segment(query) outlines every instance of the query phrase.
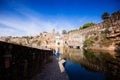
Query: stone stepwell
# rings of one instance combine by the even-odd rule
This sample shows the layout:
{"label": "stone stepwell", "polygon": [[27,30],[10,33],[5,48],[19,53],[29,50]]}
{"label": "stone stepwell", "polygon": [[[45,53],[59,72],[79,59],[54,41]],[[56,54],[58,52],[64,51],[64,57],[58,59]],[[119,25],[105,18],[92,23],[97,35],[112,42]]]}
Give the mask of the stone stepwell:
{"label": "stone stepwell", "polygon": [[43,50],[29,47],[23,46],[18,45],[4,42],[0,41],[0,80],[32,80],[30,79],[35,80],[68,80],[67,74],[65,73],[61,73],[59,67],[58,62],[55,57],[54,55],[53,57],[53,51],[51,50]]}

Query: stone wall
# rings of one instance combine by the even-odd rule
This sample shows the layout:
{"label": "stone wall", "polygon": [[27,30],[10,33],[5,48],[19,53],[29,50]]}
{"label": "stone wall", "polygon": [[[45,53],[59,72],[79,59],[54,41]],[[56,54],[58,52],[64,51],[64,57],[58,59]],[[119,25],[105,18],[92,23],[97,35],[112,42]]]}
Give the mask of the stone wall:
{"label": "stone wall", "polygon": [[[67,46],[71,46],[75,48],[78,46],[81,48],[83,47],[83,41],[88,38],[95,35],[100,36],[102,32],[104,32],[106,29],[106,23],[99,23],[95,25],[84,29],[79,30],[72,32],[71,31],[68,35],[67,33],[64,38],[66,38],[68,39],[64,41],[67,42]],[[115,22],[110,24],[111,26],[109,27],[114,27],[115,25],[117,32],[119,30],[120,24],[120,20],[119,20]],[[117,38],[118,40],[118,37]]]}
{"label": "stone wall", "polygon": [[16,37],[1,37],[0,40],[1,41],[12,43],[21,45],[26,46],[37,48],[42,49],[49,49],[54,47],[54,38],[55,40],[54,35],[55,37],[54,33],[49,33],[43,32],[45,33],[40,33],[42,34],[34,36],[30,36]]}

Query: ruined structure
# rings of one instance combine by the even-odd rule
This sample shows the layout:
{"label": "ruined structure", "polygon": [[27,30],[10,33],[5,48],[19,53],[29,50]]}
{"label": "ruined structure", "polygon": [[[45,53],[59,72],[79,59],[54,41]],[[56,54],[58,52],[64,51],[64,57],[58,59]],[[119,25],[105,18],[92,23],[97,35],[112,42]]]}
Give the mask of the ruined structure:
{"label": "ruined structure", "polygon": [[[68,44],[65,44],[65,46],[69,47],[78,48],[82,48],[83,46],[83,44],[84,40],[92,36],[96,36],[100,37],[101,34],[104,33],[107,27],[105,26],[109,26],[107,24],[103,22],[104,23],[100,23],[96,25],[90,27],[80,30],[79,30],[72,32],[69,33],[64,35],[64,42]],[[119,29],[120,25],[120,20],[117,21],[112,23],[111,23],[109,28],[113,28],[112,29],[108,31],[110,32],[107,36],[107,38],[114,40],[115,44],[120,44],[120,36],[119,38],[120,34],[120,29],[119,31],[120,27]]]}
{"label": "ruined structure", "polygon": [[81,30],[73,31],[75,32],[71,32],[68,34],[64,36],[68,38],[67,41],[65,38],[65,43],[66,41],[68,45],[66,46],[76,48],[82,48],[83,46],[83,42],[85,39],[91,37],[89,36],[100,35],[101,32],[105,30],[105,28],[102,23],[99,23],[99,24],[92,26]]}
{"label": "ruined structure", "polygon": [[111,39],[112,41],[113,39],[113,43],[114,41],[116,46],[116,44],[119,45],[120,43],[120,27],[119,29],[120,25],[120,20],[118,20],[115,22],[110,23],[109,28],[105,26],[107,26],[109,25],[104,22],[100,23],[99,23],[93,26],[91,26],[87,28],[71,32],[67,34],[60,35],[56,34],[55,29],[53,29],[53,31],[49,33],[47,32],[40,33],[39,35],[35,36],[19,37],[2,37],[1,36],[0,41],[3,41],[11,43],[19,44],[24,46],[28,46],[41,49],[54,49],[59,50],[60,47],[68,47],[77,48],[81,49],[83,46],[83,44],[84,40],[92,36],[98,36],[100,40],[100,36],[104,31],[105,33],[106,28],[108,28],[109,33],[107,33],[107,38]]}

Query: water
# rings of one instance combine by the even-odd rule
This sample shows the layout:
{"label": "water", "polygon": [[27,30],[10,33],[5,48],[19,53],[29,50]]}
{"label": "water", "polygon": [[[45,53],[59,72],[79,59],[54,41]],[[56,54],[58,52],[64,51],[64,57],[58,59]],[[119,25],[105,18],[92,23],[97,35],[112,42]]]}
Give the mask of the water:
{"label": "water", "polygon": [[68,49],[63,53],[62,57],[66,58],[66,62],[65,67],[67,73],[70,79],[71,80],[120,80],[120,58],[119,53],[111,52],[105,52],[95,51],[97,52],[91,51],[82,51],[75,49]]}
{"label": "water", "polygon": [[69,77],[70,77],[71,80],[105,80],[105,77],[102,73],[89,71],[87,70],[79,64],[77,64],[73,62],[72,62],[69,60],[67,60],[67,62],[65,66],[67,72]]}
{"label": "water", "polygon": [[[82,51],[78,49],[64,49],[61,57],[66,58],[65,69],[70,79],[71,80],[120,80],[120,53],[116,53],[111,51],[110,52],[92,51]],[[6,44],[7,45],[0,45],[0,80],[29,80],[38,74],[42,72],[40,71],[43,70],[45,65],[48,63],[50,63],[54,60],[48,55],[43,55],[44,52],[38,51],[37,51],[33,49],[32,50],[26,47],[14,46],[13,49]],[[55,63],[54,65],[56,65]],[[53,70],[54,72],[54,69]]]}

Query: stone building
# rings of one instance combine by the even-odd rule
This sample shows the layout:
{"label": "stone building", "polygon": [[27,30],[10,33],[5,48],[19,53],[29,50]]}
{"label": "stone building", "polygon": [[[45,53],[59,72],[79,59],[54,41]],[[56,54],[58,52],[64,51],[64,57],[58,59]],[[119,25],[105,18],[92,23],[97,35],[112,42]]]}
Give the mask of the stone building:
{"label": "stone building", "polygon": [[[68,47],[77,48],[82,48],[83,46],[83,41],[88,38],[95,35],[100,35],[103,30],[104,32],[105,28],[103,24],[103,23],[100,23],[98,24],[84,29],[71,32],[66,35],[66,33],[64,38],[66,41],[67,45]],[[66,40],[65,38],[66,38],[68,39]]]}

